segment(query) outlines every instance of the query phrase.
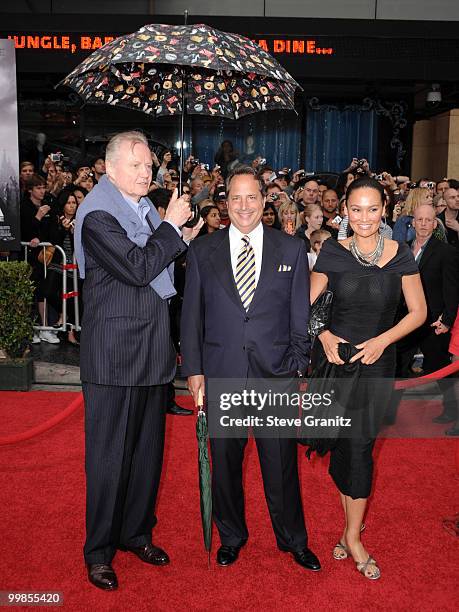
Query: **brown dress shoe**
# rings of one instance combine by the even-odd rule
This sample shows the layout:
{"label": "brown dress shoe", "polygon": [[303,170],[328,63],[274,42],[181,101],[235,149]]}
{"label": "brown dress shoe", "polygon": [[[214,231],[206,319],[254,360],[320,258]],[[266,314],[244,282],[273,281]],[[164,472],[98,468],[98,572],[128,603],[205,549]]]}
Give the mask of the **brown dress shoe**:
{"label": "brown dress shoe", "polygon": [[118,589],[118,584],[117,577],[111,565],[109,564],[87,564],[88,578],[91,583],[98,588],[109,591]]}
{"label": "brown dress shoe", "polygon": [[127,550],[135,554],[138,558],[147,563],[154,565],[160,566],[169,564],[170,560],[166,552],[160,548],[155,546],[152,544],[147,544],[140,547],[126,547],[126,551]]}

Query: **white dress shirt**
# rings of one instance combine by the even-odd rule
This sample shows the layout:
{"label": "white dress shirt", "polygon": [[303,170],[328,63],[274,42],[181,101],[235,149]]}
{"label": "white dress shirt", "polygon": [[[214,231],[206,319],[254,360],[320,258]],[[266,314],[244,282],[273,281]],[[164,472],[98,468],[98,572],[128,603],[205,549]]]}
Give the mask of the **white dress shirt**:
{"label": "white dress shirt", "polygon": [[255,281],[257,285],[261,271],[263,247],[263,226],[261,220],[260,223],[248,234],[241,233],[233,224],[230,225],[229,234],[231,261],[233,277],[235,277],[238,256],[244,244],[242,240],[242,236],[248,236],[254,252],[255,262]]}

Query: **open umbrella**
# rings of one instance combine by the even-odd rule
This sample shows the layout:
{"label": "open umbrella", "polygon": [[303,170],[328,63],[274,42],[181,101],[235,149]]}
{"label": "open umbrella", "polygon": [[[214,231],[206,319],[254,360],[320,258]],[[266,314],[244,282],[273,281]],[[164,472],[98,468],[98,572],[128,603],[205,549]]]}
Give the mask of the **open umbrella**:
{"label": "open umbrella", "polygon": [[208,561],[210,567],[210,558],[212,535],[212,505],[211,474],[208,447],[208,427],[206,414],[204,409],[202,393],[200,392],[198,400],[198,416],[196,426],[196,432],[198,444],[198,465],[199,479],[201,516],[204,542],[205,548],[208,552]]}
{"label": "open umbrella", "polygon": [[207,114],[235,119],[254,112],[277,109],[294,109],[294,92],[299,86],[293,78],[276,60],[250,39],[236,34],[223,32],[203,24],[186,25],[149,24],[130,34],[121,36],[95,51],[80,64],[60,83],[71,87],[88,102],[96,104],[107,104],[124,107],[156,116],[177,115],[185,110],[182,100],[182,90],[186,89],[186,112],[193,114]]}
{"label": "open umbrella", "polygon": [[184,119],[185,113],[209,115],[235,119],[255,112],[279,109],[294,109],[294,94],[299,85],[287,71],[269,54],[250,39],[237,34],[223,32],[204,24],[186,25],[148,24],[131,34],[121,36],[93,52],[58,84],[70,86],[88,103],[113,105],[140,111],[153,116],[181,116],[180,159],[180,188],[182,183]]}

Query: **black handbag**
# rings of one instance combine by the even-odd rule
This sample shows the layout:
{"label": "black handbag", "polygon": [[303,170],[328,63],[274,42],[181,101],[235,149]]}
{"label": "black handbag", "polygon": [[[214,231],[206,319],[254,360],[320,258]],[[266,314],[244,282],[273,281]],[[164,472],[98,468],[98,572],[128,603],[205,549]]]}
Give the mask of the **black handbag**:
{"label": "black handbag", "polygon": [[323,331],[329,328],[333,298],[333,292],[329,290],[325,290],[314,302],[311,307],[310,314],[310,318],[308,326],[308,332],[313,340]]}
{"label": "black handbag", "polygon": [[[327,418],[347,414],[357,390],[361,368],[360,360],[350,363],[350,359],[360,351],[348,343],[339,343],[338,348],[338,354],[345,364],[340,366],[329,362],[322,347],[319,343],[315,361],[315,367],[308,380],[307,392],[311,394],[319,394],[323,396],[327,393],[333,393],[334,399],[330,407],[321,407],[309,413],[316,417]],[[314,451],[320,456],[324,456],[330,451],[334,449],[340,437],[340,426],[331,427],[327,429],[330,437],[311,437],[311,428],[305,426],[304,421],[298,431],[298,443],[308,447],[305,454],[309,460]]]}

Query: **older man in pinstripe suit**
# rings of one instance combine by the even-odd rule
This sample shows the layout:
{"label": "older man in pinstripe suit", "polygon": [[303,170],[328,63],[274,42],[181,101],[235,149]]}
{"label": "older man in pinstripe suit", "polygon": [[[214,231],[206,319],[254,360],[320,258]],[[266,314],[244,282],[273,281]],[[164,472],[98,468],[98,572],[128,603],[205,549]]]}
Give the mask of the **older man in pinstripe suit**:
{"label": "older man in pinstripe suit", "polygon": [[152,203],[146,198],[152,175],[152,159],[145,136],[138,132],[125,132],[114,137],[107,146],[106,159],[107,173],[87,197],[78,212],[75,233],[75,247],[80,273],[84,279],[84,315],[81,338],[81,375],[85,405],[86,464],[87,489],[85,558],[90,583],[108,591],[118,588],[117,578],[111,563],[117,549],[132,551],[143,561],[155,565],[166,565],[170,560],[165,552],[152,544],[151,532],[156,521],[154,510],[162,467],[167,383],[172,380],[175,370],[175,352],[170,338],[168,301],[175,292],[172,282],[172,261],[186,249],[186,240],[193,238],[196,230],[180,229],[191,213],[187,195],[179,198],[174,194],[162,223]]}

